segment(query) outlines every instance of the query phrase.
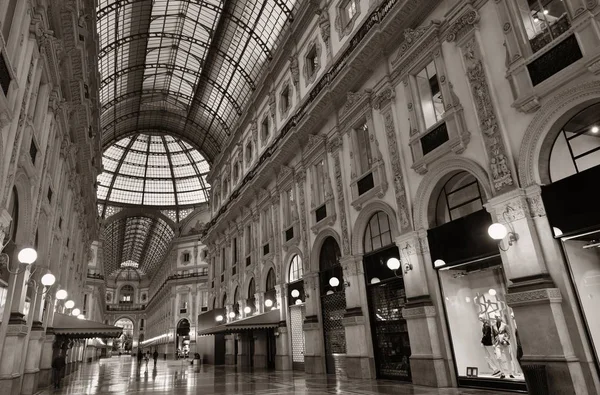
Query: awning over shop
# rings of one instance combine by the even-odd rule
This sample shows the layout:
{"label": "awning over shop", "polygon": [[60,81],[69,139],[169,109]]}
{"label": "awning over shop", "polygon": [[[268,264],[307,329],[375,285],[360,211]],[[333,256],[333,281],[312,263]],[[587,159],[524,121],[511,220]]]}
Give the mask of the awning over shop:
{"label": "awning over shop", "polygon": [[226,324],[227,332],[238,332],[244,330],[260,329],[269,328],[275,328],[279,326],[280,318],[280,313],[279,309],[275,309],[268,312],[246,318]]}
{"label": "awning over shop", "polygon": [[271,311],[228,323],[219,325],[213,327],[198,331],[198,336],[213,335],[223,333],[235,333],[247,330],[271,328],[275,328],[279,326],[280,317],[280,313],[278,309]]}
{"label": "awning over shop", "polygon": [[122,336],[123,328],[97,322],[79,319],[76,317],[68,315],[56,313],[54,317],[54,321],[53,330],[55,334],[67,336],[71,338],[83,339],[92,338],[116,338]]}

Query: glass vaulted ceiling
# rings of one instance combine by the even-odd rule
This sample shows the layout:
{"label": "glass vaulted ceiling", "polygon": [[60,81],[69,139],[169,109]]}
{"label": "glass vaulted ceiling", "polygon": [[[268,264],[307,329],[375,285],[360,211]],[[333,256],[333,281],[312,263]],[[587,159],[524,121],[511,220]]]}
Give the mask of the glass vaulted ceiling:
{"label": "glass vaulted ceiling", "polygon": [[292,19],[297,0],[99,0],[97,16],[100,37],[99,69],[101,77],[101,121],[104,147],[130,133],[166,133],[187,138],[211,163],[221,150],[237,121],[280,39],[285,24]]}
{"label": "glass vaulted ceiling", "polygon": [[188,143],[169,135],[134,134],[123,138],[110,145],[103,153],[103,171],[98,177],[98,194],[100,217],[106,217],[107,206],[140,205],[159,206],[163,208],[172,207],[178,217],[175,221],[182,219],[181,209],[208,201],[209,197],[209,186],[205,178],[210,168],[201,154]]}

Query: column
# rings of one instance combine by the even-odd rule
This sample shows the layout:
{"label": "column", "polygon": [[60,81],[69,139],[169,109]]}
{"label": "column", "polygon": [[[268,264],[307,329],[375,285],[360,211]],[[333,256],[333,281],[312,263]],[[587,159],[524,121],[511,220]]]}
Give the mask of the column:
{"label": "column", "polygon": [[[237,357],[235,353],[235,349],[236,335],[234,334],[225,335],[225,365],[235,365]],[[229,304],[225,306],[226,308],[226,313],[225,322],[232,322],[232,320],[229,316],[230,313],[233,312],[233,305]]]}
{"label": "column", "polygon": [[[407,322],[408,329],[411,346],[411,355],[410,359],[412,380],[414,384],[438,387],[453,386],[452,379],[449,374],[452,368],[449,360],[444,358],[444,352],[438,325],[439,316],[433,303],[427,276],[427,272],[433,272],[426,231],[422,230],[418,232],[414,231],[403,234],[396,239],[396,244],[399,248],[401,264],[400,270],[403,274],[406,297],[406,304],[402,311],[402,316]],[[403,273],[406,265],[413,268],[407,273]],[[435,273],[430,273],[431,278],[435,278]]]}
{"label": "column", "polygon": [[346,255],[340,259],[343,270],[344,281],[349,285],[345,286],[346,300],[346,312],[342,321],[345,329],[346,345],[346,350],[345,367],[347,376],[351,378],[372,379],[376,377],[376,372],[371,343],[371,335],[368,315],[363,314],[368,311],[368,309],[362,259],[362,255]]}
{"label": "column", "polygon": [[45,287],[38,283],[36,295],[32,301],[32,307],[29,313],[28,322],[28,326],[30,329],[28,343],[24,350],[25,360],[23,364],[23,374],[21,390],[21,394],[25,394],[29,395],[35,393],[38,387],[39,373],[39,369],[41,356],[44,337],[44,329],[41,320],[41,316],[45,302],[44,295]]}
{"label": "column", "polygon": [[280,318],[279,328],[276,329],[276,347],[275,366],[276,370],[291,370],[292,366],[290,348],[290,343],[289,332],[286,323],[286,315],[288,310],[287,297],[287,284],[275,285],[276,293],[276,297],[279,308]]}
{"label": "column", "polygon": [[319,274],[312,272],[303,275],[306,299],[305,305],[306,311],[306,315],[303,325],[303,329],[305,337],[305,372],[312,374],[323,374],[326,372],[325,367],[325,359],[323,354],[324,350],[323,339],[323,335],[319,317],[320,309]]}
{"label": "column", "polygon": [[237,365],[242,368],[251,366],[250,343],[255,339],[251,336],[251,332],[243,332],[238,335],[238,348],[237,361]]}
{"label": "column", "polygon": [[520,363],[525,370],[528,365],[545,365],[548,378],[548,384],[554,393],[586,393],[586,376],[580,360],[576,355],[566,317],[572,317],[574,313],[567,308],[570,304],[562,301],[569,298],[569,291],[556,285],[551,277],[548,269],[549,265],[554,265],[555,276],[558,282],[564,286],[564,266],[546,216],[541,197],[541,190],[539,186],[532,186],[526,190],[517,189],[491,199],[486,206],[494,221],[504,224],[509,231],[516,234],[517,240],[509,245],[506,238],[501,241],[502,248],[507,250],[501,252],[506,277],[510,281],[506,302],[513,310],[524,354]]}
{"label": "column", "polygon": [[42,347],[39,365],[39,370],[38,389],[41,389],[47,387],[51,384],[52,378],[51,374],[52,374],[51,366],[53,357],[53,345],[55,341],[55,336],[52,330],[50,329],[45,332],[46,333],[42,332]]}
{"label": "column", "polygon": [[267,336],[265,330],[259,330],[253,332],[254,338],[254,346],[253,367],[258,369],[267,368]]}

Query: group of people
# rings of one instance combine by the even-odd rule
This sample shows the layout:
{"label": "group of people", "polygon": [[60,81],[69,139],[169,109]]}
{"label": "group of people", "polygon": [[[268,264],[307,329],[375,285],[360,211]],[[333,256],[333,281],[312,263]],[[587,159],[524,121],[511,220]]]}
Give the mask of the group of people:
{"label": "group of people", "polygon": [[138,368],[140,368],[143,360],[145,363],[146,371],[148,368],[148,363],[151,357],[153,359],[154,363],[154,368],[156,368],[157,362],[159,355],[158,351],[156,349],[152,355],[151,356],[150,351],[143,353],[141,349],[138,349],[137,357],[138,363]]}

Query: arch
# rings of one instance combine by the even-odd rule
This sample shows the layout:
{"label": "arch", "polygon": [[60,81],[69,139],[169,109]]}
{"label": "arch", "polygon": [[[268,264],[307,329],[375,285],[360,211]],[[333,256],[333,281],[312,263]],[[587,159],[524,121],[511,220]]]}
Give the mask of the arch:
{"label": "arch", "polygon": [[223,290],[220,295],[218,302],[221,308],[224,308],[226,305],[228,300],[227,297],[228,296],[226,291],[224,290]]}
{"label": "arch", "polygon": [[134,316],[126,315],[120,315],[116,317],[118,318],[114,318],[113,325],[117,325],[116,324],[119,320],[124,319],[130,320],[133,324],[133,330],[135,333],[136,327],[136,320],[132,317]]}
{"label": "arch", "polygon": [[600,100],[600,81],[583,83],[556,93],[541,106],[527,128],[524,135],[519,153],[518,170],[518,175],[521,186],[525,188],[534,184],[545,184],[550,183],[548,161],[554,141],[564,124],[574,115],[584,108]]}
{"label": "arch", "polygon": [[296,256],[298,256],[302,262],[303,273],[306,273],[306,266],[303,254],[301,250],[298,247],[294,246],[289,248],[285,256],[283,263],[284,274],[282,280],[283,283],[289,283],[289,276],[290,268],[292,263],[292,259]]}
{"label": "arch", "polygon": [[[240,286],[238,280],[235,280],[230,283],[228,294],[229,293],[234,299],[235,295],[235,291],[237,290],[238,291],[238,295],[239,297],[239,292]],[[232,299],[232,303],[235,303],[235,300]]]}
{"label": "arch", "polygon": [[[276,285],[277,285],[277,279],[275,271],[272,267],[266,273],[263,280],[264,284],[264,288],[265,292],[274,290]],[[269,288],[269,282],[273,281],[272,288]]]}
{"label": "arch", "polygon": [[339,235],[336,231],[331,228],[323,229],[316,237],[311,251],[310,257],[310,261],[308,264],[304,263],[304,268],[307,269],[307,265],[309,270],[305,270],[305,274],[309,272],[319,272],[319,260],[321,249],[323,243],[328,237],[332,237],[335,239],[339,246],[341,246],[341,239]]}
{"label": "arch", "polygon": [[[135,295],[136,291],[136,287],[131,284],[127,283],[129,284],[124,284],[119,287],[119,290],[117,298],[118,303],[125,302],[130,303],[134,303],[136,298]],[[131,300],[124,301],[123,298],[125,296],[130,296]]]}
{"label": "arch", "polygon": [[[254,278],[255,277],[251,277],[246,287],[246,291],[245,291],[247,296],[246,299],[253,299],[257,289],[256,288],[256,282]],[[251,288],[254,288],[255,293],[251,293]]]}
{"label": "arch", "polygon": [[419,185],[415,196],[414,211],[414,223],[416,229],[429,229],[433,214],[435,203],[438,195],[448,178],[460,171],[465,171],[471,173],[478,181],[485,192],[486,200],[489,200],[494,194],[487,172],[477,163],[473,160],[461,157],[450,157],[438,161],[428,172]]}
{"label": "arch", "polygon": [[32,208],[33,206],[31,192],[31,183],[29,177],[20,167],[17,171],[15,178],[14,185],[17,191],[19,205],[18,206],[18,225],[16,231],[15,244],[20,245],[27,245],[32,241],[31,237],[34,233],[31,228],[32,224]]}
{"label": "arch", "polygon": [[254,282],[255,288],[256,290],[256,281],[254,280],[254,276],[247,276],[242,289],[242,293],[241,297],[245,299],[247,299],[253,297],[254,297],[254,295],[250,295],[248,292],[250,289],[250,284],[253,280]]}
{"label": "arch", "polygon": [[399,236],[400,232],[398,227],[398,223],[396,213],[392,207],[386,203],[381,201],[374,201],[363,207],[358,216],[355,222],[352,234],[352,254],[364,254],[364,249],[363,240],[367,226],[373,215],[378,212],[384,212],[389,217],[392,236],[392,240]]}
{"label": "arch", "polygon": [[270,270],[272,269],[275,277],[275,283],[278,284],[279,282],[278,273],[275,266],[272,262],[268,261],[270,262],[265,262],[261,273],[260,280],[259,289],[258,287],[259,292],[265,292],[266,290],[266,286],[267,276]]}

